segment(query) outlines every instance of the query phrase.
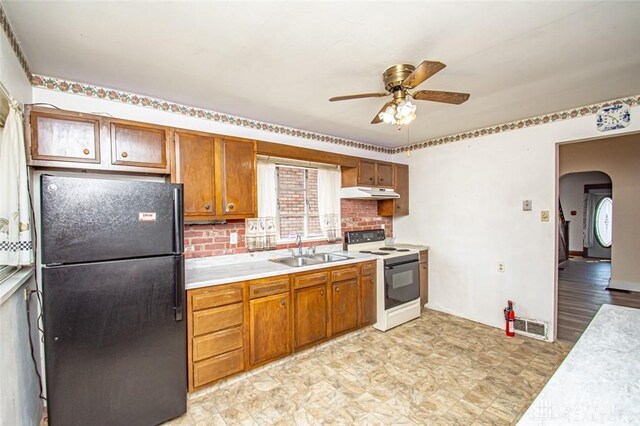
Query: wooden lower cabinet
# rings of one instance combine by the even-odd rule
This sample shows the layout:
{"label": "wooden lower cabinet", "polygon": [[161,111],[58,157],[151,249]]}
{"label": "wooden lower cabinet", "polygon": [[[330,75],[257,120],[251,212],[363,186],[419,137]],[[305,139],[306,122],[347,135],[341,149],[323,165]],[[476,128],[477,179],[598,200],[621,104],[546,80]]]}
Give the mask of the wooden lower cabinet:
{"label": "wooden lower cabinet", "polygon": [[250,300],[249,309],[249,343],[250,365],[255,366],[271,361],[291,353],[291,306],[289,293],[282,293]]}
{"label": "wooden lower cabinet", "polygon": [[420,294],[421,310],[424,306],[428,301],[428,250],[424,250],[420,252],[419,272],[420,282]]}
{"label": "wooden lower cabinet", "polygon": [[294,351],[310,347],[338,335],[375,323],[376,319],[376,261],[371,261],[345,266],[324,268],[312,271],[190,290],[187,293],[188,323],[188,361],[189,391],[194,390],[229,376],[267,363],[290,354]]}
{"label": "wooden lower cabinet", "polygon": [[356,329],[358,326],[358,279],[352,279],[346,281],[336,282],[332,284],[332,335],[338,335]]}
{"label": "wooden lower cabinet", "polygon": [[359,305],[359,326],[361,327],[374,324],[377,320],[377,294],[376,271],[376,262],[371,262],[361,266]]}
{"label": "wooden lower cabinet", "polygon": [[322,341],[328,337],[328,300],[325,283],[316,286],[298,289],[294,291],[294,323],[295,349],[299,349]]}

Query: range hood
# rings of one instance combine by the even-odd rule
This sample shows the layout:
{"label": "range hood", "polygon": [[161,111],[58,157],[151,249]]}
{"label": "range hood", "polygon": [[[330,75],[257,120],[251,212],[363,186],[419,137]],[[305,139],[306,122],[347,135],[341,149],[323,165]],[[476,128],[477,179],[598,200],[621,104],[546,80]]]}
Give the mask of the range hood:
{"label": "range hood", "polygon": [[346,199],[367,199],[376,200],[393,199],[400,198],[399,194],[392,189],[387,188],[383,188],[365,187],[360,186],[356,187],[346,187],[341,189],[341,198]]}

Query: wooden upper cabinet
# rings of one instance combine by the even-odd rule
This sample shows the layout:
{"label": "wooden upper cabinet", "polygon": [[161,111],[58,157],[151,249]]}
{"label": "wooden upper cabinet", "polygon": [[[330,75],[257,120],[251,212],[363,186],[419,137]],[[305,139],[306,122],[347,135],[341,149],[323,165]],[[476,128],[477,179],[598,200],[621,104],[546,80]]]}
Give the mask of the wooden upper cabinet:
{"label": "wooden upper cabinet", "polygon": [[111,148],[112,158],[112,164],[117,165],[125,165],[156,168],[163,169],[167,169],[167,149],[168,129],[161,127],[146,125],[131,124],[118,122],[110,122],[110,129]]}
{"label": "wooden upper cabinet", "polygon": [[257,210],[256,201],[256,164],[255,141],[248,140],[220,138],[218,142],[218,148],[216,161],[218,165],[217,169],[220,186],[218,193],[219,214],[223,216],[248,217],[255,216]]}
{"label": "wooden upper cabinet", "polygon": [[357,171],[357,181],[358,185],[372,186],[376,186],[376,163],[373,161],[364,160],[360,160],[358,164]]}
{"label": "wooden upper cabinet", "polygon": [[290,292],[249,300],[249,342],[250,353],[249,362],[252,367],[281,357],[291,353],[291,319]]}
{"label": "wooden upper cabinet", "polygon": [[182,132],[175,132],[175,139],[176,159],[177,167],[175,181],[184,184],[183,198],[185,219],[187,220],[192,217],[214,217],[216,211],[214,203],[215,198],[214,163],[214,138],[201,135]]}
{"label": "wooden upper cabinet", "polygon": [[28,164],[32,166],[95,170],[106,172],[121,172],[169,174],[171,170],[169,159],[173,144],[169,137],[170,131],[167,127],[129,121],[101,116],[34,106],[28,106],[24,109],[26,113],[25,128],[26,141],[29,151]]}
{"label": "wooden upper cabinet", "polygon": [[393,172],[392,163],[382,162],[365,159],[359,159],[356,167],[342,167],[342,187],[362,186],[373,187],[392,187],[393,183]]}
{"label": "wooden upper cabinet", "polygon": [[376,186],[393,187],[393,172],[391,163],[385,163],[377,162],[376,165]]}
{"label": "wooden upper cabinet", "polygon": [[392,216],[409,215],[409,169],[408,165],[393,163],[392,167],[393,175],[393,182],[392,187],[401,197],[397,199],[387,200],[382,200],[378,201],[378,214],[382,216]]}
{"label": "wooden upper cabinet", "polygon": [[31,152],[30,165],[36,165],[40,159],[45,162],[58,161],[65,162],[88,163],[100,164],[100,117],[80,114],[68,114],[63,112],[31,111],[30,116],[30,128],[26,132],[31,143]]}

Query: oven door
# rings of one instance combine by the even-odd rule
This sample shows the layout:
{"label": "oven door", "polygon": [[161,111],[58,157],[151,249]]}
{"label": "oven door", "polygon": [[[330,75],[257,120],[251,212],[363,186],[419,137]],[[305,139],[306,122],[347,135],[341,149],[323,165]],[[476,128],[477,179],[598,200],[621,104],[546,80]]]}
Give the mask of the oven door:
{"label": "oven door", "polygon": [[410,302],[420,297],[419,266],[419,260],[417,255],[410,255],[391,259],[385,262],[384,270],[385,290],[385,310]]}

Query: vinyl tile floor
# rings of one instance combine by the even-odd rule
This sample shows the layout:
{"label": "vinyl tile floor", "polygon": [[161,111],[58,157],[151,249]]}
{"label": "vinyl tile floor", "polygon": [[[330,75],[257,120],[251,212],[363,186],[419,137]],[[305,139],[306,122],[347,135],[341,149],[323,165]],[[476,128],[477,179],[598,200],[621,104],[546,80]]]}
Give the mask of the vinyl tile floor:
{"label": "vinyl tile floor", "polygon": [[354,425],[503,425],[515,424],[573,346],[566,342],[548,343],[518,336],[509,339],[501,330],[457,317],[426,309],[421,318],[384,333],[370,328],[320,346],[190,395],[187,414],[164,425],[308,425],[323,424]]}

